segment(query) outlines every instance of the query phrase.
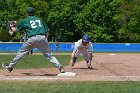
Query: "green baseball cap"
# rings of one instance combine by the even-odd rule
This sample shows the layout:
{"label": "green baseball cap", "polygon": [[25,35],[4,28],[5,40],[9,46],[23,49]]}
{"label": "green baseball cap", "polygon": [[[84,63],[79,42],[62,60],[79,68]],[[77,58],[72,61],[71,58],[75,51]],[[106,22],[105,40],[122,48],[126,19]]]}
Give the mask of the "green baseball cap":
{"label": "green baseball cap", "polygon": [[27,7],[26,9],[26,13],[30,14],[34,14],[35,10],[33,7]]}

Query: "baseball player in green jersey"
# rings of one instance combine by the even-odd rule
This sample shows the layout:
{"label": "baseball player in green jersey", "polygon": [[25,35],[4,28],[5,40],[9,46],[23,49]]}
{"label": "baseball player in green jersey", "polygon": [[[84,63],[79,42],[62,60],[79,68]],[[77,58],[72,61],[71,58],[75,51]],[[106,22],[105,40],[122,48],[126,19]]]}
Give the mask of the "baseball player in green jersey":
{"label": "baseball player in green jersey", "polygon": [[23,56],[27,54],[32,48],[38,48],[46,58],[50,60],[50,62],[51,62],[59,69],[61,73],[65,73],[65,71],[61,64],[58,61],[52,54],[50,50],[47,38],[48,38],[48,32],[49,30],[45,23],[39,18],[35,16],[34,15],[35,9],[32,7],[28,7],[25,12],[26,12],[27,17],[25,19],[21,20],[17,26],[13,26],[13,24],[10,24],[11,30],[14,32],[19,32],[23,30],[25,30],[26,33],[29,38],[24,44],[23,42],[23,46],[19,50],[17,54],[12,61],[8,64],[2,64],[3,67],[9,72],[11,72],[15,66]]}

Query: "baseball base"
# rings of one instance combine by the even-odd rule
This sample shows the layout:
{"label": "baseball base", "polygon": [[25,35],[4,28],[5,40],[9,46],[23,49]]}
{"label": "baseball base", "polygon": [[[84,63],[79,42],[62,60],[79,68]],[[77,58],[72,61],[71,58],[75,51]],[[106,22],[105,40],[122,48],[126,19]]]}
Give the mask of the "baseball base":
{"label": "baseball base", "polygon": [[59,76],[74,76],[78,74],[71,72],[64,72],[66,73],[61,73],[57,75]]}

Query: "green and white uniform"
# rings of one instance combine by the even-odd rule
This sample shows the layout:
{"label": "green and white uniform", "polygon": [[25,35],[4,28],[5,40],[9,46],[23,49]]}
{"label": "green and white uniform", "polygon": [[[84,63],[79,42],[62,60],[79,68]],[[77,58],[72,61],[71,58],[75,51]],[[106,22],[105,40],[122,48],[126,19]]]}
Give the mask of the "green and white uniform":
{"label": "green and white uniform", "polygon": [[33,48],[38,48],[43,54],[46,58],[50,60],[50,62],[51,62],[58,68],[60,68],[62,66],[54,56],[53,57],[49,47],[48,41],[46,37],[47,36],[45,36],[49,29],[48,28],[44,22],[39,18],[34,16],[28,16],[19,23],[16,28],[18,32],[24,30],[26,31],[26,33],[29,38],[23,45],[21,48],[18,52],[14,59],[13,59],[9,65],[9,67],[13,68],[19,60]]}
{"label": "green and white uniform", "polygon": [[34,16],[28,16],[27,18],[22,20],[17,27],[17,31],[27,30],[26,31],[26,33],[29,38],[36,35],[44,35],[48,32],[48,28],[44,22],[39,18]]}

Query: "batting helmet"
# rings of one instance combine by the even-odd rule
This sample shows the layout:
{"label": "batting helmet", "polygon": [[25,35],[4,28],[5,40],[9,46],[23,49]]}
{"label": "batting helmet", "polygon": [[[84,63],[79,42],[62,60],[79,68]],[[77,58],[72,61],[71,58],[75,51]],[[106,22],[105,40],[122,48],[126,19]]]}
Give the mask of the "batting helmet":
{"label": "batting helmet", "polygon": [[88,35],[84,35],[82,39],[83,42],[89,42],[90,40],[89,36]]}

